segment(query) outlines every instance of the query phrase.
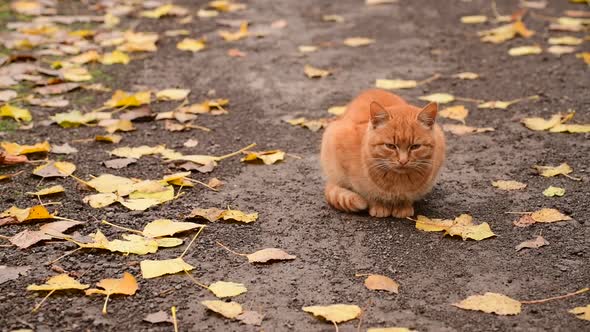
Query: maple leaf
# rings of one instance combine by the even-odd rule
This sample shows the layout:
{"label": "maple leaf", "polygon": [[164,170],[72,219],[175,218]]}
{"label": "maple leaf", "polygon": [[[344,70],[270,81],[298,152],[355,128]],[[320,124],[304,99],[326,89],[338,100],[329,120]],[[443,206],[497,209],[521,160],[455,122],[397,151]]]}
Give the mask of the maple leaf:
{"label": "maple leaf", "polygon": [[108,301],[110,296],[114,294],[130,295],[134,295],[139,288],[136,279],[129,272],[124,272],[122,278],[118,279],[103,279],[97,283],[97,286],[104,289],[88,289],[85,291],[86,295],[99,294],[107,295],[105,301],[102,311],[103,314],[107,314],[107,307]]}

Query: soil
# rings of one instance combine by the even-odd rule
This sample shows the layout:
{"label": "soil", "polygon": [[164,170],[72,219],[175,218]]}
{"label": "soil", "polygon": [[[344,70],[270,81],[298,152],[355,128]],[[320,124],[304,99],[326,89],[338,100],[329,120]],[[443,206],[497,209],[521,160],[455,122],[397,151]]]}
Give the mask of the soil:
{"label": "soil", "polygon": [[[138,261],[178,257],[183,248],[162,249],[148,256],[124,255],[96,250],[79,251],[55,263],[68,272],[83,274],[78,280],[94,286],[99,279],[120,277],[125,270],[137,277],[141,289],[133,296],[112,296],[107,316],[100,314],[104,298],[75,292],[53,293],[37,314],[30,311],[44,294],[25,291],[27,284],[40,283],[56,273],[46,263],[75,248],[74,244],[52,241],[23,250],[0,246],[0,265],[31,267],[26,275],[0,285],[0,331],[28,328],[38,331],[171,331],[170,323],[150,324],[141,320],[147,314],[177,306],[180,331],[332,331],[335,327],[302,311],[301,306],[352,303],[363,307],[362,327],[402,326],[421,331],[589,331],[590,324],[566,311],[590,303],[590,293],[536,305],[524,305],[521,315],[503,316],[462,310],[451,305],[471,295],[495,291],[519,300],[541,299],[564,294],[589,286],[590,275],[589,134],[556,134],[529,131],[518,122],[525,116],[547,117],[559,111],[576,110],[576,123],[590,123],[589,67],[573,55],[557,56],[546,54],[510,58],[507,53],[509,47],[533,44],[546,45],[548,21],[528,15],[526,25],[537,33],[529,40],[518,38],[499,45],[481,43],[475,32],[495,25],[470,26],[458,23],[461,16],[482,13],[493,17],[489,1],[401,1],[397,4],[369,7],[359,0],[325,1],[250,1],[246,10],[222,15],[223,19],[250,21],[253,29],[280,19],[289,21],[285,29],[267,29],[270,35],[229,43],[217,38],[218,19],[197,19],[181,27],[174,18],[130,20],[141,31],[190,30],[193,37],[209,36],[208,50],[193,54],[177,50],[175,44],[184,37],[161,37],[158,50],[124,66],[99,67],[104,71],[98,81],[115,89],[132,90],[138,85],[158,89],[173,87],[192,89],[191,101],[203,100],[213,88],[217,97],[230,98],[229,115],[200,116],[197,123],[213,131],[167,132],[160,121],[137,123],[137,131],[126,133],[119,147],[163,144],[184,153],[223,155],[255,142],[259,150],[282,149],[289,153],[285,161],[274,165],[245,165],[236,157],[224,161],[210,174],[193,173],[192,177],[205,182],[214,175],[226,183],[218,193],[202,187],[184,188],[184,195],[168,203],[142,212],[131,212],[119,205],[94,210],[81,199],[92,192],[82,190],[74,179],[43,180],[42,185],[62,184],[67,193],[50,198],[61,216],[87,222],[76,231],[87,234],[99,228],[111,239],[124,232],[98,223],[102,219],[140,230],[147,222],[160,218],[182,219],[194,208],[225,207],[258,212],[261,218],[252,224],[210,223],[184,258],[195,267],[194,276],[203,283],[224,280],[244,283],[249,291],[233,300],[266,315],[261,327],[247,326],[205,310],[199,301],[215,298],[182,274],[142,280]],[[425,79],[438,72],[444,77],[417,88],[398,92],[411,103],[424,105],[417,97],[439,91],[483,100],[509,100],[539,94],[540,100],[517,103],[506,110],[477,109],[473,103],[466,103],[471,112],[466,123],[479,127],[494,127],[497,131],[465,136],[447,135],[449,157],[433,192],[416,205],[416,214],[450,219],[465,212],[489,224],[497,237],[480,241],[464,240],[416,230],[412,221],[338,212],[325,205],[318,155],[321,133],[293,127],[281,120],[286,116],[326,117],[329,106],[343,105],[379,78]],[[174,171],[158,157],[146,157],[119,171],[102,166],[114,146],[95,142],[74,142],[104,132],[95,126],[69,129],[37,125],[33,130],[1,132],[1,139],[25,144],[48,140],[54,145],[69,142],[80,151],[68,156],[49,155],[77,164],[76,176],[86,179],[104,173],[154,180]],[[3,173],[25,170],[19,177],[1,183],[0,209],[31,206],[37,201],[24,193],[35,189],[41,180],[31,174],[33,166],[3,167]],[[297,256],[296,260],[256,266],[216,245],[216,240],[242,253],[275,246]],[[507,211],[533,211],[544,207],[556,208],[572,217],[571,221],[517,228],[511,224],[518,216]],[[389,275],[401,284],[399,295],[367,290],[357,272]],[[79,91],[66,95],[78,109],[91,110],[110,98],[111,93]],[[567,161],[581,182],[562,177],[540,178],[530,167],[534,165],[556,165]],[[490,185],[491,180],[512,179],[529,184],[524,191],[503,192]],[[542,15],[558,17],[567,9],[584,9],[583,5],[552,1]],[[302,73],[304,64],[332,70],[333,75],[311,81]],[[342,39],[356,36],[375,38],[377,43],[357,49],[341,45]],[[550,243],[547,247],[515,251],[515,246],[540,234]],[[63,110],[31,107],[36,122]],[[541,194],[550,185],[566,188],[566,196],[549,198]],[[449,77],[464,70],[481,74],[480,80],[462,81]],[[7,237],[35,225],[4,225],[0,232]],[[514,1],[498,1],[498,10],[506,15],[518,9]],[[305,44],[324,45],[318,52],[301,55],[296,47]],[[205,1],[175,1],[195,12]],[[321,21],[323,14],[343,15],[344,23]],[[339,325],[340,331],[356,331],[357,320]],[[243,59],[226,56],[231,47],[248,54]],[[169,111],[175,103],[152,104],[154,111]],[[190,138],[200,141],[195,149],[182,146]],[[78,13],[80,9],[61,4],[65,13]]]}

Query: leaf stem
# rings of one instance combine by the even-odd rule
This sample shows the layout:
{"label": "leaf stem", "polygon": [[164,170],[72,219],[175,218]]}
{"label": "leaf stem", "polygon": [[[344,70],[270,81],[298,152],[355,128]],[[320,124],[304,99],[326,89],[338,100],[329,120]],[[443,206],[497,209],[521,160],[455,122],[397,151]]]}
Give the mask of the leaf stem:
{"label": "leaf stem", "polygon": [[178,324],[176,315],[177,309],[176,311],[176,306],[172,306],[171,309],[173,321],[174,329],[175,332],[178,332]]}
{"label": "leaf stem", "polygon": [[107,296],[106,296],[102,311],[102,314],[105,315],[107,314],[107,306],[110,295],[110,293],[107,293]]}
{"label": "leaf stem", "polygon": [[523,304],[536,304],[548,302],[554,300],[556,300],[571,297],[580,294],[584,293],[590,290],[590,288],[584,288],[575,292],[569,293],[564,295],[552,297],[544,299],[537,300],[523,301],[519,301]]}
{"label": "leaf stem", "polygon": [[201,226],[199,230],[195,235],[191,241],[180,256],[178,257],[181,258],[186,254],[186,253],[196,239],[205,227],[206,226]]}
{"label": "leaf stem", "polygon": [[184,178],[187,180],[191,182],[193,182],[204,186],[207,187],[207,188],[217,192],[218,190],[212,187],[207,184],[197,180],[190,178]]}
{"label": "leaf stem", "polygon": [[194,283],[200,287],[204,288],[205,289],[209,290],[209,287],[199,282],[185,269],[184,270],[184,271],[187,275]]}
{"label": "leaf stem", "polygon": [[53,289],[45,296],[39,304],[33,308],[32,312],[34,313],[38,311],[38,310],[41,306],[46,300],[46,299],[56,291],[56,289]]}
{"label": "leaf stem", "polygon": [[231,153],[218,157],[217,156],[217,160],[222,160],[239,154],[252,148],[256,146],[256,143],[253,143],[235,152]]}
{"label": "leaf stem", "polygon": [[217,241],[216,242],[219,246],[236,255],[243,256],[247,256],[247,254],[239,253],[235,251],[234,251],[223,244],[221,242]]}
{"label": "leaf stem", "polygon": [[[51,265],[64,258],[72,254],[77,251],[82,249],[82,247],[79,247],[65,254],[64,254],[56,259],[52,261],[45,263],[45,265]],[[66,238],[65,240],[70,241],[71,241],[77,244],[75,241],[70,240]]]}
{"label": "leaf stem", "polygon": [[119,229],[143,235],[143,232],[138,230],[133,229],[117,225],[109,222],[105,220],[103,220],[102,219],[101,224],[105,224]]}
{"label": "leaf stem", "polygon": [[421,81],[419,81],[415,84],[418,86],[429,83],[440,78],[442,76],[438,73],[437,73],[432,76],[428,78]]}

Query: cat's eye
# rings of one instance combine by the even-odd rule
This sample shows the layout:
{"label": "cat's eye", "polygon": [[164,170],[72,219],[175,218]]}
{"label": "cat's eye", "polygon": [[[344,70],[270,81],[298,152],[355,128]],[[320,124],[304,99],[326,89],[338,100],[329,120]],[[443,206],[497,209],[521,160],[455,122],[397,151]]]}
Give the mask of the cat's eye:
{"label": "cat's eye", "polygon": [[419,144],[414,144],[410,146],[410,150],[416,150],[420,148],[422,146]]}
{"label": "cat's eye", "polygon": [[397,145],[395,144],[394,144],[387,143],[383,145],[388,149],[392,150],[396,150],[397,149]]}

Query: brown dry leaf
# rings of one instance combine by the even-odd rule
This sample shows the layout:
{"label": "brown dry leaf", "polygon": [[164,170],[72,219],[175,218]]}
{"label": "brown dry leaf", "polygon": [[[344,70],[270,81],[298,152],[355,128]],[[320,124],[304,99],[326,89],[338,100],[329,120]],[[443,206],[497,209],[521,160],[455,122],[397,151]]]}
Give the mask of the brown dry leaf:
{"label": "brown dry leaf", "polygon": [[305,75],[309,78],[323,78],[328,76],[332,73],[330,71],[317,68],[309,65],[305,65],[304,67],[304,71]]}
{"label": "brown dry leaf", "polygon": [[168,313],[164,311],[159,311],[146,315],[142,320],[153,324],[162,323],[172,323],[172,319]]}
{"label": "brown dry leaf", "polygon": [[238,49],[232,48],[227,51],[227,55],[231,57],[243,57],[247,56],[247,53],[243,52]]}
{"label": "brown dry leaf", "polygon": [[302,310],[306,312],[310,313],[317,317],[321,317],[328,321],[332,322],[335,324],[339,323],[344,322],[358,318],[362,312],[361,308],[356,305],[338,304],[332,304],[334,305],[320,306],[311,306],[303,307]]}
{"label": "brown dry leaf", "polygon": [[210,300],[206,301],[201,301],[201,304],[208,309],[217,313],[227,318],[232,319],[236,319],[243,311],[242,307],[239,303],[233,302],[226,302],[218,300]]}
{"label": "brown dry leaf", "polygon": [[189,218],[202,218],[206,219],[211,222],[214,222],[218,220],[222,217],[222,215],[225,210],[214,208],[203,209],[201,208],[196,208],[191,211],[191,212],[189,216],[186,217]]}
{"label": "brown dry leaf", "polygon": [[65,107],[69,105],[69,101],[60,96],[56,97],[42,98],[35,98],[31,95],[30,95],[25,98],[25,100],[28,104],[33,105],[52,108],[60,108]]}
{"label": "brown dry leaf", "polygon": [[68,177],[76,170],[76,166],[73,164],[68,162],[54,161],[50,161],[43,165],[37,167],[33,170],[33,174],[44,178],[57,177]]}
{"label": "brown dry leaf", "polygon": [[516,251],[520,251],[524,248],[538,248],[542,246],[549,245],[549,242],[545,240],[542,236],[537,236],[536,238],[532,240],[528,240],[521,243],[515,247]]}
{"label": "brown dry leaf", "polygon": [[482,311],[488,313],[493,313],[499,315],[518,315],[521,311],[521,304],[520,302],[502,294],[488,292],[483,295],[473,295],[458,303],[452,304],[460,309]]}
{"label": "brown dry leaf", "polygon": [[395,281],[387,276],[381,275],[377,275],[371,274],[365,279],[364,283],[367,288],[371,290],[383,290],[387,291],[391,293],[398,293],[399,289],[399,284]]}
{"label": "brown dry leaf", "polygon": [[513,190],[519,190],[523,189],[527,187],[527,184],[512,180],[499,180],[495,181],[492,181],[492,185],[497,188],[499,189],[508,191]]}
{"label": "brown dry leaf", "polygon": [[469,134],[481,133],[495,131],[495,129],[491,127],[486,127],[480,128],[463,125],[447,124],[445,124],[442,126],[444,130],[456,135],[461,136]]}
{"label": "brown dry leaf", "polygon": [[568,311],[570,313],[574,314],[579,319],[590,321],[590,304],[583,307],[575,307],[575,308]]}
{"label": "brown dry leaf", "polygon": [[255,311],[245,310],[247,311],[244,311],[239,315],[235,318],[238,320],[242,323],[247,325],[260,326],[265,316]]}
{"label": "brown dry leaf", "polygon": [[59,84],[55,84],[42,87],[40,87],[33,89],[33,91],[40,94],[46,96],[44,95],[62,94],[68,92],[69,92],[78,88],[81,86],[79,83],[61,83]]}
{"label": "brown dry leaf", "polygon": [[36,231],[28,230],[28,229],[16,234],[9,239],[10,242],[21,249],[25,249],[41,241],[53,239],[56,235],[59,238],[63,238],[67,236],[62,233],[70,228],[83,223],[76,221],[68,221],[63,220],[55,222],[49,223],[42,226]]}
{"label": "brown dry leaf", "polygon": [[119,159],[114,159],[102,162],[107,168],[118,169],[124,168],[131,164],[137,163],[137,159],[131,158],[117,158]]}
{"label": "brown dry leaf", "polygon": [[124,272],[123,277],[119,279],[103,279],[99,282],[97,284],[98,287],[103,288],[103,290],[99,289],[89,289],[85,291],[86,295],[97,294],[102,294],[106,295],[105,302],[102,311],[103,314],[107,314],[107,305],[109,297],[114,294],[130,295],[134,295],[139,288],[136,280],[132,275],[127,272]]}
{"label": "brown dry leaf", "polygon": [[222,187],[224,184],[224,182],[214,177],[209,180],[207,184],[208,186],[215,189],[218,188]]}
{"label": "brown dry leaf", "polygon": [[71,146],[67,143],[66,143],[62,145],[53,145],[51,149],[51,153],[58,154],[68,154],[77,153],[78,151],[77,149]]}
{"label": "brown dry leaf", "polygon": [[528,214],[522,216],[521,217],[513,222],[513,224],[514,226],[524,228],[536,223],[536,221]]}
{"label": "brown dry leaf", "polygon": [[18,278],[22,275],[26,275],[28,271],[32,267],[26,266],[10,266],[0,265],[0,285],[8,281],[17,279]]}
{"label": "brown dry leaf", "polygon": [[555,209],[549,208],[544,208],[539,210],[532,213],[531,218],[537,222],[548,223],[571,220],[572,218],[568,216],[563,214],[559,211]]}
{"label": "brown dry leaf", "polygon": [[288,253],[280,249],[274,248],[267,248],[246,255],[250,263],[266,263],[272,261],[291,260],[295,260],[296,256],[288,254]]}
{"label": "brown dry leaf", "polygon": [[252,152],[253,151],[243,152],[247,155],[240,160],[243,162],[251,162],[262,161],[266,165],[270,165],[280,161],[284,160],[285,152],[278,150],[268,150],[270,151]]}
{"label": "brown dry leaf", "polygon": [[458,106],[454,106],[446,108],[438,112],[438,116],[445,118],[447,118],[459,121],[465,124],[465,118],[468,116],[469,112],[467,108],[464,107],[466,106],[460,105],[456,105]]}

